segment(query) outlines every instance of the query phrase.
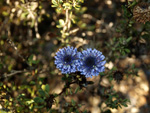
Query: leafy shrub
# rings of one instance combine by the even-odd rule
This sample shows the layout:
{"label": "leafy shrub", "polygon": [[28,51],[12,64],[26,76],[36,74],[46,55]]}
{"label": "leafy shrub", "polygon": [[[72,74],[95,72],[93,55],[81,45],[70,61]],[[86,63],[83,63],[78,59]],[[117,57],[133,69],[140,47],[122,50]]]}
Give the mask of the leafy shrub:
{"label": "leafy shrub", "polygon": [[[142,55],[148,55],[150,47],[146,42],[150,42],[149,27],[150,29],[150,22],[146,20],[140,24],[136,22],[135,14],[133,12],[135,6],[138,7],[138,2],[134,0],[135,1],[121,3],[120,1],[105,3],[105,1],[99,1],[101,10],[98,10],[98,5],[94,1],[74,0],[42,0],[36,1],[24,0],[16,1],[2,0],[0,3],[0,12],[2,12],[0,16],[0,25],[1,23],[0,32],[0,49],[0,99],[1,97],[0,106],[0,112],[29,112],[45,113],[43,112],[56,113],[60,112],[69,113],[73,112],[78,113],[82,112],[86,113],[90,112],[89,104],[87,100],[92,96],[99,97],[100,99],[98,106],[103,113],[107,113],[111,112],[111,109],[116,109],[126,107],[130,104],[130,100],[126,97],[122,97],[114,88],[114,79],[119,84],[124,79],[131,79],[127,77],[138,76],[138,67],[134,64],[122,67],[118,65],[121,61],[121,59],[134,56],[138,58]],[[104,79],[109,81],[109,85],[102,84]],[[117,19],[113,19],[114,14],[119,15]],[[119,2],[123,7],[114,6]],[[115,9],[115,13],[110,11],[113,7]],[[113,63],[113,67],[110,68],[110,63]],[[76,50],[68,46],[73,46]],[[99,17],[104,14],[101,19]],[[110,24],[106,24],[108,20]],[[78,55],[77,49],[80,51]],[[140,43],[142,39],[144,42]]]}

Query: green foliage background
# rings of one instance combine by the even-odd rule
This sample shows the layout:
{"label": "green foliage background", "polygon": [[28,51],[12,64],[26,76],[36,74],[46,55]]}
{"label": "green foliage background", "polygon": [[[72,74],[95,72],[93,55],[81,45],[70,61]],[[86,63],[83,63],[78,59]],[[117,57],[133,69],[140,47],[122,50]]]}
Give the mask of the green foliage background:
{"label": "green foliage background", "polygon": [[[120,84],[120,79],[114,75],[118,70],[125,81],[132,80],[138,76],[139,69],[143,70],[149,82],[150,60],[148,60],[150,56],[150,22],[146,22],[145,24],[135,22],[132,12],[133,8],[140,1],[133,0],[129,1],[117,0],[113,1],[109,0],[94,0],[96,1],[88,0],[40,0],[36,1],[26,0],[0,0],[0,112],[9,113],[15,112],[22,113],[47,113],[45,112],[54,113],[88,113],[92,112],[92,106],[89,100],[91,97],[95,97],[99,100],[97,106],[100,110],[96,112],[106,113],[110,113],[114,111],[111,109],[123,109],[131,104],[128,97],[128,93],[124,94],[114,89],[114,85]],[[82,50],[86,48],[95,48],[100,51],[102,51],[106,58],[107,63],[105,72],[100,74],[98,77],[88,78],[82,77],[78,75],[62,75],[54,65],[54,57],[56,52],[61,48],[65,46],[70,45]],[[128,58],[131,58],[140,61],[140,65],[134,62],[125,63],[121,61]],[[105,79],[109,84],[102,83]],[[148,59],[146,63],[144,59]]]}

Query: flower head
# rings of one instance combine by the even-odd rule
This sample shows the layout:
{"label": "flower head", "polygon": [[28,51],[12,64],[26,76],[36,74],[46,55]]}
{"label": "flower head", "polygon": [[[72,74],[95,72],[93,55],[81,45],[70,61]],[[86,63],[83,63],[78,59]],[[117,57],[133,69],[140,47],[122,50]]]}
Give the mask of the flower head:
{"label": "flower head", "polygon": [[55,60],[56,67],[64,74],[69,74],[77,71],[77,69],[76,69],[79,63],[79,55],[77,49],[69,46],[67,47],[65,47],[61,49],[56,53]]}
{"label": "flower head", "polygon": [[123,73],[120,71],[116,71],[113,75],[113,77],[117,82],[118,84],[123,78]]}
{"label": "flower head", "polygon": [[145,2],[142,2],[138,4],[134,7],[133,12],[133,18],[138,22],[143,23],[147,23],[145,22],[150,21],[150,4]]}
{"label": "flower head", "polygon": [[106,62],[105,60],[104,62],[104,57],[105,59],[104,55],[101,54],[103,53],[95,49],[91,50],[93,49],[89,48],[87,50],[83,50],[80,54],[80,66],[78,66],[78,69],[81,73],[82,74],[86,76],[86,77],[90,77],[99,75],[99,73],[104,71],[105,69],[104,65]]}

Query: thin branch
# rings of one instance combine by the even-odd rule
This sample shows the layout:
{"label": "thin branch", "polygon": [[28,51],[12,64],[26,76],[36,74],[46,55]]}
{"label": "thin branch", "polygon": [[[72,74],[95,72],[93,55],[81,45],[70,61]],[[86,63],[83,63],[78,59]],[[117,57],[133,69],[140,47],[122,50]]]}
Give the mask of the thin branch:
{"label": "thin branch", "polygon": [[34,28],[36,33],[36,38],[38,39],[42,38],[41,37],[38,30],[38,17],[37,15],[35,22]]}
{"label": "thin branch", "polygon": [[29,71],[25,70],[21,70],[17,71],[18,70],[13,70],[11,73],[2,75],[2,77],[0,77],[0,79],[9,77],[19,74],[24,73]]}
{"label": "thin branch", "polygon": [[19,52],[17,47],[13,41],[12,41],[8,36],[6,41],[10,44],[10,45],[16,52],[21,59],[29,66],[28,62],[26,60]]}
{"label": "thin branch", "polygon": [[60,93],[57,95],[60,95],[64,93],[65,91],[66,93],[67,88],[70,88],[70,85],[76,83],[76,81],[72,82],[67,84],[67,82],[65,86]]}

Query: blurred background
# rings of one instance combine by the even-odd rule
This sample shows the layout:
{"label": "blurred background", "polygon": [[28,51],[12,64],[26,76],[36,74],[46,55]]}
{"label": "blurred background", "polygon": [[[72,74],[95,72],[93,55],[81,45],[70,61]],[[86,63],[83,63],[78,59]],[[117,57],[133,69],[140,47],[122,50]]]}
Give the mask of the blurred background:
{"label": "blurred background", "polygon": [[[64,105],[70,102],[73,100],[77,103],[83,105],[79,108],[80,112],[85,110],[89,113],[150,113],[150,90],[149,92],[150,81],[150,22],[142,23],[138,23],[131,17],[133,16],[132,11],[134,7],[140,1],[130,0],[128,3],[127,0],[85,0],[84,2],[80,2],[80,6],[79,10],[75,9],[72,9],[71,24],[67,31],[70,35],[65,35],[60,30],[65,31],[61,25],[62,24],[60,20],[66,18],[66,10],[60,9],[61,5],[57,7],[52,7],[53,4],[51,0],[0,0],[0,106],[1,112],[30,112],[47,112],[45,107],[37,107],[32,99],[39,95],[38,91],[44,83],[49,85],[49,94],[59,94],[62,90],[65,84],[62,80],[63,76],[59,70],[55,68],[54,59],[55,53],[61,48],[70,45],[76,47],[79,51],[88,48],[95,48],[103,53],[107,60],[106,69],[102,76],[87,78],[88,82],[93,80],[94,84],[88,85],[76,94],[69,94],[57,96],[54,100],[50,101],[51,105],[52,113],[67,112],[65,109],[70,109]],[[113,109],[104,102],[108,99],[104,95],[109,93],[109,92],[113,84],[113,89],[119,96],[121,98],[130,100],[127,107],[124,106]],[[70,89],[74,91],[79,86],[76,84],[72,84]],[[119,77],[117,76],[117,72],[119,72]]]}

